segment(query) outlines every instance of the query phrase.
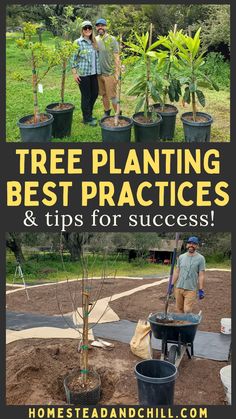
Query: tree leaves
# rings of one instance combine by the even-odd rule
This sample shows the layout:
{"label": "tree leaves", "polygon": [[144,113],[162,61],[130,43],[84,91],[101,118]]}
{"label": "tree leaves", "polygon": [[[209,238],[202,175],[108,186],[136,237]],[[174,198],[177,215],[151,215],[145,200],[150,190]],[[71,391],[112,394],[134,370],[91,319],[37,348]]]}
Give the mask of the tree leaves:
{"label": "tree leaves", "polygon": [[198,90],[196,90],[196,94],[199,102],[204,108],[205,106],[205,97],[202,91]]}
{"label": "tree leaves", "polygon": [[184,102],[188,103],[189,105],[191,101],[189,86],[188,88],[188,85],[185,89],[184,95],[183,98]]}
{"label": "tree leaves", "polygon": [[143,108],[145,100],[145,95],[141,95],[138,97],[138,101],[135,108],[135,113],[139,112],[141,108],[142,109]]}

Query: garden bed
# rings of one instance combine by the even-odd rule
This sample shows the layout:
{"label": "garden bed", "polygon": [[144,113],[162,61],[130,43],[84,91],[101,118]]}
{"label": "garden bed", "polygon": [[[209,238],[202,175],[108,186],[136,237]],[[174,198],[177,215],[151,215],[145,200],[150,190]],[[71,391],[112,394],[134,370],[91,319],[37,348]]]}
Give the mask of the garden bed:
{"label": "garden bed", "polygon": [[[7,397],[7,404],[21,405],[28,404],[34,405],[41,404],[66,404],[63,383],[64,378],[70,371],[79,366],[79,358],[77,349],[78,341],[74,339],[26,339],[8,344],[6,353],[7,381],[6,393]],[[134,366],[140,359],[133,355],[130,350],[129,345],[114,341],[115,348],[108,350],[93,348],[89,350],[91,366],[100,374],[102,383],[102,395],[100,404],[111,405],[119,404],[126,405],[134,405],[138,403],[137,396],[136,380],[134,374]],[[228,363],[202,359],[195,357],[189,360],[185,354],[179,368],[179,375],[176,383],[174,403],[182,405],[221,405],[225,403],[225,396],[219,373],[220,369]],[[205,299],[196,303],[194,311],[198,312],[201,308],[203,315],[203,319],[199,326],[199,330],[220,332],[220,318],[231,316],[231,272],[209,271],[206,274]],[[165,296],[167,283],[132,294],[127,297],[123,297],[111,303],[111,306],[122,319],[137,320],[142,317],[146,318],[151,311],[164,310]],[[11,310],[34,312],[49,314],[58,314],[55,296],[55,285],[29,289],[31,301],[27,302],[24,289],[6,296]],[[144,284],[155,282],[156,279],[137,280],[127,279],[106,279],[109,285],[103,295],[110,295],[110,290],[115,293],[134,288]],[[65,298],[65,307],[69,307],[65,292],[66,284],[58,284],[59,295]],[[160,358],[160,351],[154,351],[154,358]],[[170,299],[170,310],[174,310],[174,301]]]}
{"label": "garden bed", "polygon": [[[24,289],[10,294],[6,296],[7,309],[10,311],[23,312],[29,312],[48,315],[59,315],[61,313],[58,307],[59,302],[64,314],[65,313],[70,313],[73,309],[71,299],[71,295],[75,296],[75,301],[77,306],[81,306],[81,281],[71,281],[68,283],[61,283],[59,282],[54,284],[31,288],[28,289],[29,299],[28,300]],[[103,298],[138,287],[145,284],[149,284],[158,281],[158,279],[146,279],[140,280],[125,278],[106,278],[103,284],[102,290],[98,298]],[[95,298],[101,286],[102,281],[98,279],[94,279],[89,286],[91,286],[91,299]]]}
{"label": "garden bed", "polygon": [[[6,363],[7,367],[7,379],[6,396],[8,405],[61,405],[66,404],[63,382],[65,375],[74,368],[78,367],[77,341],[69,339],[65,340],[59,339],[29,339],[11,343],[7,345]],[[90,358],[93,366],[100,375],[102,384],[102,396],[99,404],[114,405],[118,404],[125,405],[133,405],[138,404],[136,382],[134,374],[134,366],[140,359],[132,354],[127,344],[114,342],[115,348],[109,351],[97,348],[90,349]],[[194,358],[190,360],[185,356],[179,368],[179,375],[176,382],[174,404],[193,405],[207,405],[224,404],[225,395],[219,375],[220,369],[228,363],[211,361],[204,359]],[[156,357],[161,355],[156,353]]]}
{"label": "garden bed", "polygon": [[[215,271],[206,271],[206,282],[204,287],[205,293],[205,299],[196,301],[193,311],[197,313],[202,309],[202,320],[197,330],[212,332],[220,332],[220,320],[224,317],[231,317],[231,272]],[[110,303],[111,308],[115,311],[120,318],[129,320],[136,321],[140,318],[147,318],[148,314],[160,311],[164,311],[165,299],[167,284],[162,284],[154,288],[144,290]],[[169,302],[169,311],[175,311],[175,303],[172,297]]]}
{"label": "garden bed", "polygon": [[[10,311],[23,312],[29,312],[48,315],[59,315],[61,313],[58,307],[58,302],[60,303],[63,313],[68,313],[72,311],[72,307],[70,293],[76,293],[75,301],[80,306],[80,293],[81,281],[76,281],[63,284],[59,283],[48,286],[35,287],[28,289],[30,300],[28,300],[24,289],[6,296],[7,309]],[[202,309],[202,320],[199,326],[199,330],[211,332],[220,332],[220,320],[224,317],[231,317],[231,273],[220,271],[206,271],[205,299],[201,301],[196,301],[193,312],[197,313]],[[136,321],[140,318],[146,318],[151,313],[164,310],[167,282],[135,293],[131,295],[120,298],[110,303],[111,307],[121,319]],[[99,298],[106,297],[138,287],[145,284],[150,284],[159,280],[156,279],[146,279],[140,280],[125,278],[107,278],[104,283],[102,291]],[[100,280],[94,279],[92,283],[92,296],[95,295],[101,284]],[[175,307],[175,303],[172,297],[169,302],[169,311],[174,311]]]}

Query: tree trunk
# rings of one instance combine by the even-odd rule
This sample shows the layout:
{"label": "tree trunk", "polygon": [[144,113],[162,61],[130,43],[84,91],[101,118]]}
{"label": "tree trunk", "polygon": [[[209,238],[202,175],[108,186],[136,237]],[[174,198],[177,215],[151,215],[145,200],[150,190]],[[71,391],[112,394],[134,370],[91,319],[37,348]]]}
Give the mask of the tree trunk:
{"label": "tree trunk", "polygon": [[32,81],[33,91],[34,109],[34,123],[35,123],[39,122],[40,118],[39,112],[38,101],[37,87],[38,87],[37,81],[37,77],[36,68],[35,59],[33,51],[32,52]]}
{"label": "tree trunk", "polygon": [[196,104],[196,99],[195,92],[192,92],[192,105],[193,117],[193,121],[196,122],[196,111],[197,113]]}
{"label": "tree trunk", "polygon": [[[151,65],[151,61],[150,57],[147,57],[146,70],[146,77],[148,83],[150,80]],[[149,88],[147,85],[146,92],[146,103],[147,113],[149,110]],[[152,36],[153,26],[151,22],[150,26],[149,35],[149,40],[148,47],[150,47],[152,43]],[[146,117],[148,116],[146,115],[145,115]]]}
{"label": "tree trunk", "polygon": [[85,285],[86,281],[85,279],[83,290],[82,300],[83,314],[83,328],[82,349],[82,364],[81,362],[82,379],[83,385],[86,386],[88,377],[88,344],[89,346],[88,333],[89,329],[88,328],[89,305],[89,294]]}
{"label": "tree trunk", "polygon": [[78,261],[81,259],[82,247],[84,238],[83,234],[76,233],[72,232],[70,233],[64,232],[63,235],[64,239],[66,243],[67,248],[71,256],[71,260],[74,261]]}
{"label": "tree trunk", "polygon": [[65,86],[66,70],[66,64],[67,66],[66,60],[63,60],[62,70],[62,74],[61,89],[61,102],[63,105],[64,101]]}
{"label": "tree trunk", "polygon": [[26,260],[25,259],[22,251],[21,246],[20,234],[16,232],[11,232],[13,233],[7,233],[6,238],[6,245],[14,254],[17,262],[22,263]]}

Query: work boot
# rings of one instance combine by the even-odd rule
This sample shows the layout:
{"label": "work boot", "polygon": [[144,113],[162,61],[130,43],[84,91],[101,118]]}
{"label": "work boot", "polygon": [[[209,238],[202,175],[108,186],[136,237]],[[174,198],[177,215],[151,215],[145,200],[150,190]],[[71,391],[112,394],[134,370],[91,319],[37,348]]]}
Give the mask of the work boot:
{"label": "work boot", "polygon": [[111,110],[112,109],[110,109],[106,111],[105,109],[103,117],[107,117],[110,116]]}

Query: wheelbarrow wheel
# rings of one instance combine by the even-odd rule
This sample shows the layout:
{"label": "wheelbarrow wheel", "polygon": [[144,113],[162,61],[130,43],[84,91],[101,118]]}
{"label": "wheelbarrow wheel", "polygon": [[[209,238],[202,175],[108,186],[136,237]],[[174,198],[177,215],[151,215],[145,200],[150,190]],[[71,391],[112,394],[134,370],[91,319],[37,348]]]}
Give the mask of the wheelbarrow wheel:
{"label": "wheelbarrow wheel", "polygon": [[175,363],[177,359],[179,354],[178,347],[179,346],[174,345],[173,344],[170,348],[168,355],[168,361],[173,364],[175,364]]}

